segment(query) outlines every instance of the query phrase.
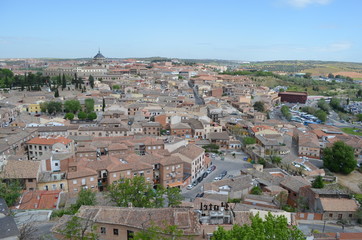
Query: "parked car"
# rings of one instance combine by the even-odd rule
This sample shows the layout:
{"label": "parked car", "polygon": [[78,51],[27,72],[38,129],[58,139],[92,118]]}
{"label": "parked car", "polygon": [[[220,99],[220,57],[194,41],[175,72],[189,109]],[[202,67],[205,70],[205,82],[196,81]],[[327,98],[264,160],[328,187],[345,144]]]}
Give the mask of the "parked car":
{"label": "parked car", "polygon": [[197,182],[200,183],[203,179],[203,177],[201,175],[198,179],[197,177]]}
{"label": "parked car", "polygon": [[206,178],[208,174],[207,172],[204,172],[202,176],[204,178]]}
{"label": "parked car", "polygon": [[225,177],[227,175],[227,171],[225,170],[223,171],[222,171],[220,175],[223,177]]}
{"label": "parked car", "polygon": [[192,184],[193,187],[197,186],[198,182],[196,181],[195,180]]}
{"label": "parked car", "polygon": [[196,196],[196,198],[200,197],[200,198],[204,196],[204,192],[200,193],[199,192]]}
{"label": "parked car", "polygon": [[217,166],[213,165],[210,167],[211,171],[213,171],[217,168],[215,167]]}
{"label": "parked car", "polygon": [[194,186],[191,184],[186,187],[187,190],[191,190]]}
{"label": "parked car", "polygon": [[215,177],[213,181],[218,181],[222,179],[220,178],[222,177],[218,176],[216,177]]}

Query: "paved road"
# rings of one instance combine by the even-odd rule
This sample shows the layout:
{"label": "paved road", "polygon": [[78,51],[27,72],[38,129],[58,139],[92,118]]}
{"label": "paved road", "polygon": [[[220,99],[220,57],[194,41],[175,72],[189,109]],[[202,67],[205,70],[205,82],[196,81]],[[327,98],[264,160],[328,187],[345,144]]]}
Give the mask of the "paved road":
{"label": "paved road", "polygon": [[299,223],[298,226],[299,229],[302,230],[303,233],[307,235],[311,233],[312,230],[317,230],[321,232],[323,232],[323,228],[324,228],[324,232],[361,232],[361,227],[355,226],[344,227],[344,229],[339,225],[331,223],[326,223],[325,228],[324,226],[324,222],[322,221],[318,221],[321,223],[317,223],[316,221],[314,221],[310,223]]}
{"label": "paved road", "polygon": [[235,158],[230,154],[225,155],[225,160],[221,160],[220,157],[216,157],[216,159],[212,160],[213,165],[215,165],[216,169],[211,173],[200,183],[192,189],[190,190],[185,189],[187,188],[182,189],[182,194],[185,198],[185,200],[187,200],[194,199],[197,194],[203,192],[203,184],[208,182],[212,182],[214,178],[220,174],[223,170],[225,170],[229,173],[224,177],[229,177],[227,176],[231,175],[235,176],[240,175],[240,169],[245,168],[251,168],[253,165],[243,160],[243,158],[247,156],[243,153],[235,156]]}

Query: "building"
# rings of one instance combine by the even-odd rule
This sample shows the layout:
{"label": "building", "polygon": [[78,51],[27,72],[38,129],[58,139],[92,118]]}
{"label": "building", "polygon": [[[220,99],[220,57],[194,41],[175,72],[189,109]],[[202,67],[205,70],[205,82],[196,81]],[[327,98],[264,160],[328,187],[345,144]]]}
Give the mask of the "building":
{"label": "building", "polygon": [[36,137],[30,140],[26,143],[28,148],[28,153],[29,159],[36,160],[37,160],[50,157],[52,152],[57,153],[70,153],[74,152],[74,145],[73,141],[69,139],[62,136],[39,136],[41,137]]}
{"label": "building", "polygon": [[[152,226],[160,226],[175,225],[179,229],[183,231],[184,236],[193,239],[201,239],[198,238],[201,233],[197,214],[192,209],[180,208],[126,208],[103,206],[82,206],[77,213],[76,216],[87,221],[91,220],[90,229],[93,225],[97,226],[96,230],[100,239],[109,240],[128,240],[133,239],[132,235],[137,232],[144,230]],[[62,239],[60,229],[63,229],[66,222],[70,220],[69,216],[64,215],[53,228],[52,231],[56,238]]]}
{"label": "building", "polygon": [[307,92],[297,92],[290,91],[286,92],[279,92],[278,96],[281,98],[281,102],[296,103],[298,103],[305,104],[307,100],[308,95]]}

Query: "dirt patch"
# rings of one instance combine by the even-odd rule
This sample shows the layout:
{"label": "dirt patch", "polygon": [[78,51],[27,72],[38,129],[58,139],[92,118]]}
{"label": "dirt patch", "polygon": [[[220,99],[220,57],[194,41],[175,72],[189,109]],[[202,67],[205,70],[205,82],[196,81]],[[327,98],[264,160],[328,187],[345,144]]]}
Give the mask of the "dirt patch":
{"label": "dirt patch", "polygon": [[338,75],[354,78],[362,78],[362,73],[356,72],[337,72],[333,74]]}
{"label": "dirt patch", "polygon": [[362,175],[361,173],[357,171],[354,171],[348,175],[336,174],[334,175],[338,178],[337,182],[342,185],[348,188],[354,192],[357,193],[361,194],[362,192],[360,187],[359,186],[362,182]]}

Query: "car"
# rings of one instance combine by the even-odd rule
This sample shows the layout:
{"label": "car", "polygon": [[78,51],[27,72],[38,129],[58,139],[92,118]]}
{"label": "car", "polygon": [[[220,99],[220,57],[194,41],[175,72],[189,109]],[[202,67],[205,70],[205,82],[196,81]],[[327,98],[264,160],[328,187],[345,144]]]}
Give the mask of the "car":
{"label": "car", "polygon": [[191,190],[194,186],[191,184],[186,187],[187,190]]}
{"label": "car", "polygon": [[202,193],[198,193],[196,196],[197,199],[199,197],[200,198],[204,196],[204,195],[203,191]]}
{"label": "car", "polygon": [[217,168],[215,167],[217,166],[213,165],[210,167],[211,171],[213,171]]}
{"label": "car", "polygon": [[223,177],[225,177],[227,175],[227,171],[225,170],[223,171],[222,171],[220,175]]}
{"label": "car", "polygon": [[218,176],[216,177],[215,177],[213,181],[218,181],[222,179],[220,178],[222,177]]}
{"label": "car", "polygon": [[198,182],[196,181],[195,180],[192,184],[193,187],[197,186]]}
{"label": "car", "polygon": [[211,155],[212,158],[215,158],[216,156],[215,152],[214,154],[213,152]]}
{"label": "car", "polygon": [[201,175],[198,179],[197,177],[197,182],[200,183],[203,179],[203,177]]}
{"label": "car", "polygon": [[209,168],[206,172],[209,174],[212,172],[211,168],[210,170]]}
{"label": "car", "polygon": [[208,174],[207,172],[204,172],[202,176],[204,178],[206,178]]}
{"label": "car", "polygon": [[208,157],[209,157],[209,153],[206,153],[205,156]]}

